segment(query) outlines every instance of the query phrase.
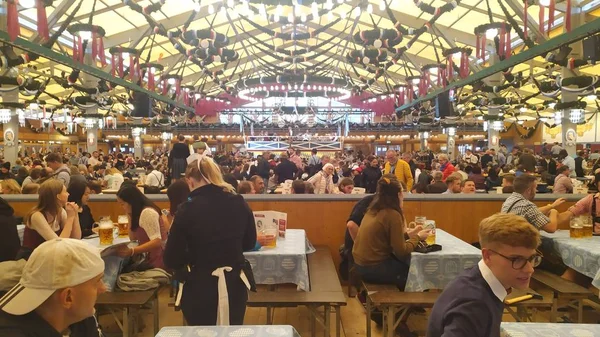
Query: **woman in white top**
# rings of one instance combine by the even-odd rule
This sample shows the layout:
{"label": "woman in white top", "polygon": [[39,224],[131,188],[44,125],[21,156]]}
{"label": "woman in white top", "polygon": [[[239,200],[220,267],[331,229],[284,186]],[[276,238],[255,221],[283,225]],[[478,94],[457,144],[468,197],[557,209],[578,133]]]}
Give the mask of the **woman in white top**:
{"label": "woman in white top", "polygon": [[163,242],[167,237],[165,227],[160,218],[160,209],[151,201],[134,185],[128,185],[117,192],[117,200],[127,214],[129,219],[129,236],[132,241],[138,241],[139,246],[133,248],[123,247],[118,251],[118,255],[124,257],[138,254],[147,253],[147,257],[148,267],[137,269],[158,268],[165,269],[163,261]]}
{"label": "woman in white top", "polygon": [[30,256],[34,249],[44,242],[59,237],[81,239],[81,229],[79,223],[77,210],[78,206],[72,202],[68,202],[69,193],[64,185],[61,181],[54,179],[49,179],[40,185],[38,203],[24,219],[25,225],[22,248],[17,259],[25,258],[26,259]]}
{"label": "woman in white top", "polygon": [[107,169],[106,172],[107,172],[105,176],[104,177],[105,184],[107,189],[116,190],[120,189],[122,183],[123,183],[124,179],[123,175],[118,169],[113,167],[114,168]]}
{"label": "woman in white top", "polygon": [[308,179],[308,182],[314,186],[314,194],[332,194],[336,193],[336,187],[333,182],[334,167],[332,164],[328,163],[323,166],[323,170],[315,174],[315,175]]}

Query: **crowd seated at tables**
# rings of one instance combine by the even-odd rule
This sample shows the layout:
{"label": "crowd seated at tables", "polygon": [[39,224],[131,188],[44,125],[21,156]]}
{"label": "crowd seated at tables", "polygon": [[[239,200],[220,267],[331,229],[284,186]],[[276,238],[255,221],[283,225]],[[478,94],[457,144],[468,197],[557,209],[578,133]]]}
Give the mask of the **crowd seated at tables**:
{"label": "crowd seated at tables", "polygon": [[[544,146],[538,155],[530,148],[513,147],[510,154],[503,145],[497,150],[467,151],[453,159],[446,153],[434,154],[431,150],[398,154],[394,149],[378,155],[349,151],[320,156],[316,149],[307,158],[291,147],[279,156],[266,152],[255,157],[248,153],[209,153],[205,141],[197,139],[190,145],[180,136],[171,153],[158,151],[139,158],[124,154],[84,153],[22,153],[15,165],[4,161],[0,163],[1,194],[38,194],[37,206],[24,217],[24,242],[19,244],[13,208],[0,197],[0,220],[3,224],[0,236],[0,262],[31,258],[42,245],[70,239],[79,240],[92,234],[96,220],[89,206],[89,196],[116,190],[117,203],[128,216],[130,239],[139,242],[136,247],[122,246],[115,253],[124,258],[144,256],[146,264],[136,265],[134,270],[158,268],[171,272],[183,270],[190,263],[203,268],[193,271],[196,278],[183,298],[182,306],[185,317],[192,324],[212,324],[218,317],[214,297],[197,300],[208,286],[211,294],[218,292],[209,272],[229,264],[241,274],[244,251],[255,248],[256,232],[251,210],[240,195],[271,193],[291,179],[290,194],[351,194],[356,187],[362,188],[369,194],[356,204],[349,218],[343,252],[343,262],[354,266],[364,280],[376,283],[389,283],[403,289],[408,273],[408,260],[417,245],[432,233],[418,226],[408,230],[401,206],[406,194],[457,194],[496,193],[497,189],[510,194],[499,212],[513,214],[493,217],[482,221],[480,233],[483,260],[470,277],[459,278],[433,309],[430,331],[444,331],[445,327],[438,317],[456,306],[451,298],[461,287],[470,286],[476,289],[499,282],[504,286],[524,287],[533,269],[511,274],[503,258],[508,238],[525,233],[528,239],[519,241],[524,266],[537,266],[539,262],[535,253],[540,229],[550,233],[573,216],[595,212],[599,198],[590,193],[567,211],[560,213],[555,208],[565,200],[559,198],[552,204],[539,208],[530,202],[541,187],[553,186],[555,194],[573,193],[575,185],[586,186],[576,180],[595,175],[595,183],[587,182],[590,189],[597,190],[600,156],[593,156],[588,149],[580,150],[574,158],[558,145]],[[246,286],[241,278],[226,276],[232,302],[230,323],[242,324],[247,299]],[[561,264],[549,247],[541,246],[545,259],[555,266],[539,266],[571,280],[578,279],[576,272]],[[161,210],[146,195],[166,190],[170,205],[169,210]],[[494,237],[493,227],[504,220],[514,224],[519,233],[507,231],[506,237]],[[495,292],[481,310],[488,310],[496,322],[497,299],[503,296]],[[209,259],[211,248],[229,252]],[[195,226],[195,218],[210,223],[206,229]],[[231,249],[223,250],[221,237],[230,241]],[[524,222],[534,226],[521,226]]]}

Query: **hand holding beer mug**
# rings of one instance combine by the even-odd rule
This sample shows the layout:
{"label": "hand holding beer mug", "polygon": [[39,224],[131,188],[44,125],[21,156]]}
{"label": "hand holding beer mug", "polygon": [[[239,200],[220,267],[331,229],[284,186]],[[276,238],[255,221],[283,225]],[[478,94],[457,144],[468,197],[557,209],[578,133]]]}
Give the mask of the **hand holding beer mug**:
{"label": "hand holding beer mug", "polygon": [[426,221],[426,217],[422,216],[416,216],[414,222],[410,222],[408,225],[409,228],[414,228],[420,226],[424,226]]}
{"label": "hand holding beer mug", "polygon": [[425,223],[424,229],[426,230],[430,230],[430,235],[426,238],[425,242],[426,240],[427,245],[432,245],[436,243],[436,224],[434,220],[427,220]]}
{"label": "hand holding beer mug", "polygon": [[99,224],[98,234],[99,236],[100,245],[111,245],[113,244],[114,236],[114,226],[111,220],[109,219],[102,219]]}
{"label": "hand holding beer mug", "polygon": [[118,218],[118,236],[121,237],[128,237],[129,235],[129,219],[127,215],[119,215]]}

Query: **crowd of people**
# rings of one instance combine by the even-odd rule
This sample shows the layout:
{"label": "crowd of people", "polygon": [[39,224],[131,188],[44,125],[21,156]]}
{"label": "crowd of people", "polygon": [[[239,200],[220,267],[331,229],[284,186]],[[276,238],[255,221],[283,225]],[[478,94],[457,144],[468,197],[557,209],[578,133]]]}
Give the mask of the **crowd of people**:
{"label": "crowd of people", "polygon": [[[488,336],[491,328],[472,326],[483,314],[495,324],[499,322],[498,304],[506,295],[506,291],[490,294],[477,305],[476,298],[460,293],[465,286],[482,293],[487,283],[493,289],[498,283],[505,289],[527,287],[531,273],[542,261],[536,250],[540,244],[539,231],[555,232],[559,224],[577,215],[595,213],[598,199],[590,193],[567,211],[560,213],[555,208],[565,201],[560,198],[551,204],[539,208],[532,203],[538,189],[538,180],[553,182],[555,187],[569,184],[565,180],[591,170],[595,174],[599,156],[586,150],[578,152],[577,158],[564,157],[565,150],[557,144],[538,153],[516,147],[509,153],[502,148],[475,152],[468,150],[453,161],[444,153],[435,154],[431,151],[399,154],[392,150],[378,156],[349,151],[321,155],[315,149],[308,157],[291,148],[277,156],[266,151],[255,157],[247,153],[211,153],[205,141],[197,139],[189,143],[180,136],[169,153],[154,153],[138,159],[121,153],[107,154],[100,152],[25,154],[15,163],[1,162],[0,178],[3,194],[28,193],[38,194],[37,204],[22,220],[15,218],[13,208],[0,197],[0,219],[7,224],[1,227],[0,262],[27,260],[20,283],[0,299],[0,333],[20,336],[50,326],[60,334],[70,327],[72,336],[98,336],[89,332],[97,330],[93,314],[94,297],[105,290],[98,276],[105,267],[97,252],[81,245],[80,239],[93,233],[95,219],[88,204],[90,194],[116,189],[116,200],[128,217],[130,239],[139,243],[135,246],[120,246],[116,255],[132,258],[124,271],[135,271],[159,268],[174,274],[179,280],[187,280],[180,307],[190,325],[243,324],[251,271],[242,253],[257,248],[257,235],[252,212],[241,194],[267,193],[290,179],[293,194],[350,194],[356,186],[364,189],[367,195],[355,205],[347,224],[343,258],[346,268],[350,263],[367,282],[394,284],[402,290],[407,280],[410,254],[433,232],[420,226],[408,229],[403,213],[403,200],[406,193],[469,194],[502,186],[503,192],[510,193],[499,214],[482,221],[479,232],[483,261],[448,287],[433,310],[428,335],[439,336],[455,329],[469,329],[465,335]],[[566,267],[549,247],[541,245],[544,261],[541,266],[569,280],[579,281],[580,275]],[[214,276],[226,282],[230,300],[229,318],[220,316],[217,311],[219,290]],[[166,188],[170,208],[162,210],[146,196]],[[61,264],[77,264],[79,269],[47,285],[40,273],[58,275],[66,269]],[[456,320],[445,320],[447,313],[456,311],[459,303],[470,303],[469,310],[459,312]],[[15,229],[20,220],[25,224],[22,245]],[[67,306],[71,292],[90,294],[75,297],[76,306]],[[67,252],[59,264],[49,262]],[[34,296],[36,301],[21,303]]]}

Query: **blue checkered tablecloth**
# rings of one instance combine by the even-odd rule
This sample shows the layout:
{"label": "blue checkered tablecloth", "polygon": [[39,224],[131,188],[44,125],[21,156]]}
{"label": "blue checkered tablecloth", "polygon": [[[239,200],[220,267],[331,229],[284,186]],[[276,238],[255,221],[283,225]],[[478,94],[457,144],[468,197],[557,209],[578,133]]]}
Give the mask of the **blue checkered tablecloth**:
{"label": "blue checkered tablecloth", "polygon": [[157,337],[300,337],[297,331],[291,326],[287,325],[274,325],[256,326],[245,325],[241,326],[201,326],[165,327],[160,330],[156,336]]}
{"label": "blue checkered tablecloth", "polygon": [[600,288],[600,237],[596,236],[589,238],[569,238],[569,230],[560,230],[552,233],[541,232],[543,241],[547,240],[551,240],[556,251],[559,252],[565,265],[593,279],[592,283],[596,288]]}
{"label": "blue checkered tablecloth", "polygon": [[306,238],[305,230],[299,229],[287,229],[285,238],[279,238],[275,248],[267,248],[263,247],[260,251],[246,252],[244,254],[245,258],[249,261],[252,266],[254,277],[257,284],[277,284],[292,283],[297,285],[299,290],[310,291],[310,285],[306,254],[314,253],[314,249],[310,244]]}
{"label": "blue checkered tablecloth", "polygon": [[405,289],[405,292],[421,292],[428,289],[443,289],[448,283],[456,278],[463,270],[476,266],[481,258],[481,251],[473,246],[440,229],[436,229],[436,243],[442,246],[442,250],[425,254],[413,252],[411,255],[409,273]]}
{"label": "blue checkered tablecloth", "polygon": [[501,323],[501,336],[504,337],[595,337],[600,336],[600,325],[596,324],[576,324],[554,323]]}

